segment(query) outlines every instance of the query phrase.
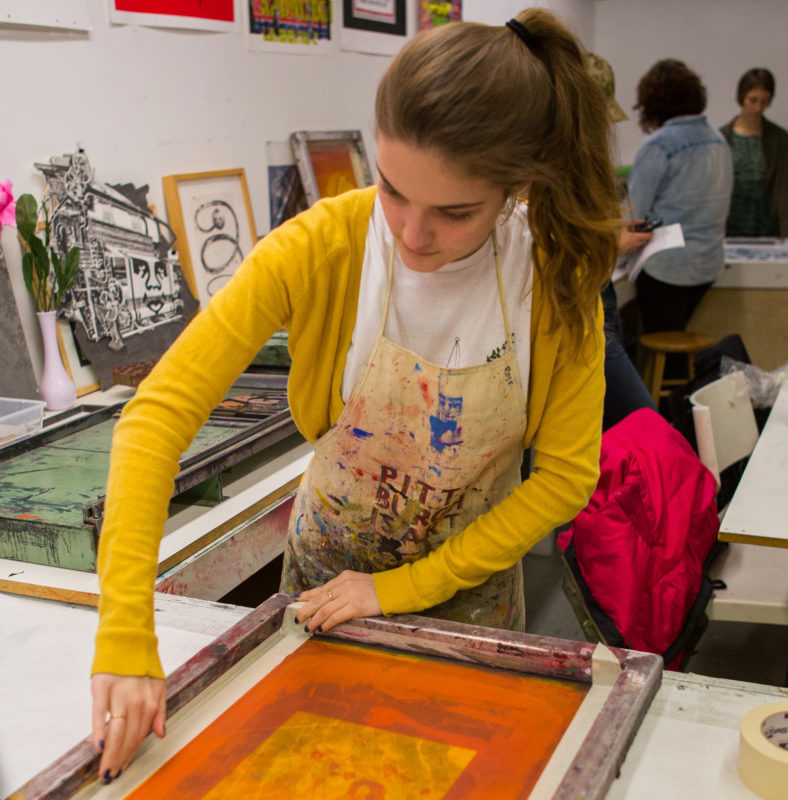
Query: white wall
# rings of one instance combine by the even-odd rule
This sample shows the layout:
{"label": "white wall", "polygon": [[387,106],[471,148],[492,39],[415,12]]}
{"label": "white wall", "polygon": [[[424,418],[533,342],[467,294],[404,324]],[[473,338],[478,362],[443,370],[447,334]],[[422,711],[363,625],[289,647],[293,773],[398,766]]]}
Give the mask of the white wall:
{"label": "white wall", "polygon": [[463,18],[493,24],[503,24],[527,7],[537,6],[553,10],[564,22],[583,42],[588,48],[593,31],[595,0],[545,0],[541,2],[528,2],[528,0],[463,0]]}
{"label": "white wall", "polygon": [[285,140],[292,130],[304,129],[360,128],[370,143],[372,99],[378,81],[389,60],[385,57],[339,52],[323,57],[248,52],[242,35],[109,25],[105,0],[90,0],[94,29],[87,34],[0,28],[0,74],[5,76],[0,97],[0,176],[12,178],[16,194],[34,189],[39,196],[44,182],[32,164],[83,144],[101,181],[150,184],[149,200],[164,214],[160,177],[167,174],[242,167],[246,170],[258,232],[268,230],[266,140]]}
{"label": "white wall", "polygon": [[[110,25],[106,0],[85,0],[93,30],[86,33],[0,25],[0,180],[12,179],[15,195],[30,191],[40,198],[44,188],[43,177],[32,164],[84,146],[100,181],[151,186],[148,199],[162,217],[165,213],[161,182],[163,175],[241,167],[245,168],[257,231],[264,234],[269,228],[266,141],[285,141],[292,130],[362,129],[370,159],[374,164],[373,111],[375,88],[391,57],[337,51],[323,57],[250,52],[242,35]],[[18,245],[12,229],[3,232],[3,245],[36,372],[40,373],[41,359],[32,305],[20,277]],[[500,24],[526,6],[528,0],[465,0],[465,18]],[[580,36],[591,36],[594,0],[556,0],[542,4],[562,14]],[[408,1],[415,12],[415,0]]]}
{"label": "white wall", "polygon": [[[0,75],[4,76],[0,100],[0,179],[11,178],[17,194],[27,190],[40,194],[44,184],[33,163],[84,145],[101,181],[150,184],[149,200],[164,214],[160,177],[167,174],[213,170],[241,166],[246,170],[258,232],[268,230],[266,140],[284,141],[292,130],[360,128],[373,155],[372,112],[376,85],[391,58],[338,51],[322,57],[248,52],[242,35],[109,25],[106,0],[87,0],[94,30],[86,33],[0,26]],[[465,18],[500,24],[527,4],[526,0],[465,0]],[[594,0],[556,0],[542,3],[565,16],[580,35],[591,35]]]}
{"label": "white wall", "polygon": [[735,99],[736,84],[743,73],[753,67],[767,67],[774,73],[777,83],[775,100],[766,115],[783,127],[788,127],[788,2],[784,0],[598,0],[595,5],[594,38],[595,51],[609,60],[615,71],[617,101],[630,116],[630,120],[617,124],[621,163],[630,165],[645,136],[637,124],[637,114],[630,111],[636,100],[636,87],[640,78],[658,59],[677,58],[684,61],[700,75],[708,93],[707,116],[713,126],[718,127],[729,121],[739,111]]}

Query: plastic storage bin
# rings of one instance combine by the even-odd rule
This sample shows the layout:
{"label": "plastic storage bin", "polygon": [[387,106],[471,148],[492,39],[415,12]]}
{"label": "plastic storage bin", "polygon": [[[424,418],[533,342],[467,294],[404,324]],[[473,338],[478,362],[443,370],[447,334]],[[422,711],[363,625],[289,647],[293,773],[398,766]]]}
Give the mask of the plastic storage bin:
{"label": "plastic storage bin", "polygon": [[0,397],[0,447],[20,438],[27,436],[40,430],[43,424],[43,413],[46,405],[45,401]]}

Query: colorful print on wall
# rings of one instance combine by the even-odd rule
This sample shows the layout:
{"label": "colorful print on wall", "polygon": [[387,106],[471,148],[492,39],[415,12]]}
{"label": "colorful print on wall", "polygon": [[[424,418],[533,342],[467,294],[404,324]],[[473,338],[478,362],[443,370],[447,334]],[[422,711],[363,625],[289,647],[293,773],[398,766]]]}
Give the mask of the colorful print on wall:
{"label": "colorful print on wall", "polygon": [[132,23],[157,27],[201,29],[233,32],[238,30],[239,23],[235,5],[237,0],[109,0],[110,21],[116,23]]}
{"label": "colorful print on wall", "polygon": [[313,639],[303,644],[130,794],[126,800],[153,800],[176,797],[180,800],[217,800],[228,797],[337,797],[501,798],[527,797],[586,694],[587,686],[445,660]]}
{"label": "colorful print on wall", "polygon": [[332,31],[333,13],[333,0],[248,0],[249,17],[248,34],[248,46],[254,50],[273,51],[308,54],[324,51],[333,45]]}
{"label": "colorful print on wall", "polygon": [[418,27],[419,31],[436,27],[455,21],[461,21],[462,17],[462,0],[418,0],[419,9],[418,16]]}
{"label": "colorful print on wall", "polygon": [[34,165],[46,176],[48,191],[54,202],[51,222],[56,248],[63,254],[75,245],[80,248],[80,273],[58,314],[72,326],[58,326],[62,336],[73,330],[79,356],[77,371],[81,372],[88,361],[94,368],[102,388],[112,385],[112,368],[136,362],[157,360],[184,328],[197,308],[197,302],[187,286],[173,250],[174,236],[171,228],[151,211],[146,202],[148,186],[136,187],[131,184],[107,184],[97,181],[86,153],[81,149]]}

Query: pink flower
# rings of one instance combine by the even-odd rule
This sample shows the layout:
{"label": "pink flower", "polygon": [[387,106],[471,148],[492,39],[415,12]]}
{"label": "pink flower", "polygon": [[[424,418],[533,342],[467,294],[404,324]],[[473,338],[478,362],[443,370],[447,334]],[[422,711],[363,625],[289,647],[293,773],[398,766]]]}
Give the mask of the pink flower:
{"label": "pink flower", "polygon": [[15,200],[12,194],[12,184],[10,180],[0,182],[0,232],[4,225],[15,226],[15,213],[16,205]]}

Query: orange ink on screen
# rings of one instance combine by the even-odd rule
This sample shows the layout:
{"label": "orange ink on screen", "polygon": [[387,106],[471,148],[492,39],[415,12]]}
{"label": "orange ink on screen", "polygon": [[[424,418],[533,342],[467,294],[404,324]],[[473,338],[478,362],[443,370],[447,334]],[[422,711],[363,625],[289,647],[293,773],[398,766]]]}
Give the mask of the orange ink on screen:
{"label": "orange ink on screen", "polygon": [[471,799],[495,797],[499,800],[527,796],[585,696],[588,686],[445,660],[312,639],[301,646],[127,797],[131,800],[175,798],[186,800],[250,797],[390,798],[401,797]]}
{"label": "orange ink on screen", "polygon": [[318,187],[320,197],[330,197],[358,187],[350,155],[346,145],[334,146],[321,144],[319,149],[314,149],[310,145],[310,160]]}

